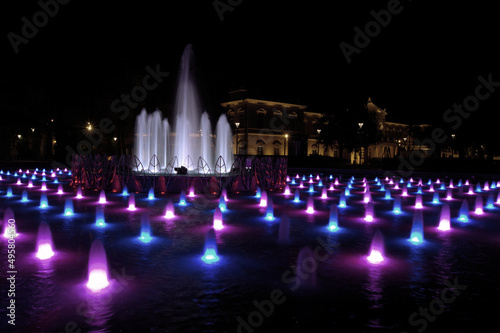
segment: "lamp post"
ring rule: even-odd
[[[359,122],[358,124],[359,128],[358,132],[361,139],[361,130],[364,124],[363,122]],[[359,153],[359,164],[361,164],[361,146],[360,144]]]
[[[403,140],[404,140],[405,156],[406,158],[408,155],[408,151],[406,143],[407,141],[407,137],[404,137]]]
[[[236,155],[239,155],[239,151],[238,134],[238,129],[240,124],[239,122],[235,122],[236,130],[236,146],[235,144],[236,150]]]
[[[286,133],[285,136],[285,142],[284,151],[284,155],[287,156],[287,145],[288,133]]]

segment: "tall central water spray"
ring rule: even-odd
[[[187,45],[181,58],[175,103],[173,113],[173,129],[167,119],[163,119],[162,114],[159,110],[149,114],[144,110],[137,116],[135,130],[134,153],[141,163],[145,171],[159,172],[177,157],[177,162],[173,167],[183,165],[189,170],[194,170],[200,167],[204,174],[208,172],[207,165],[210,169],[210,173],[217,171],[222,173],[229,172],[233,163],[232,144],[232,133],[231,128],[225,115],[221,115],[217,123],[214,142],[211,122],[207,113],[202,111],[193,73],[193,53],[191,45]],[[216,163],[221,155],[224,163]],[[156,154],[157,160],[152,158]],[[220,166],[225,164],[225,168]]]

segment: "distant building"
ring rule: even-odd
[[[322,155],[338,158],[340,153],[338,148],[328,149],[318,142],[320,128],[318,120],[322,117],[321,113],[309,111],[306,105],[247,98],[236,98],[232,100],[221,104],[233,129],[233,145],[234,153],[240,155],[295,156]],[[376,158],[391,158],[415,149],[425,151],[427,147],[416,146],[415,141],[411,134],[410,125],[386,121],[387,112],[374,104],[369,97],[365,106],[368,112],[374,112],[381,139],[380,141],[366,149],[362,148],[360,152],[345,153],[342,157],[349,160],[354,164],[363,164],[367,159]],[[243,95],[246,91],[238,90],[230,94],[234,96]],[[422,129],[430,125],[416,125]]]

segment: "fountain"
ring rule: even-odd
[[[219,208],[221,212],[225,212],[227,210],[227,206],[224,195],[222,193],[219,200],[218,208]]]
[[[450,222],[450,208],[448,204],[446,203],[442,205],[440,217],[438,229],[442,231],[446,231],[450,230],[451,227]]]
[[[407,187],[402,187],[402,191],[401,195],[404,196],[408,196],[408,192]]]
[[[134,193],[131,193],[129,196],[129,204],[127,209],[130,211],[134,211],[136,210],[135,201],[135,197]]]
[[[273,200],[270,198],[269,197],[267,204],[265,219],[269,221],[273,221],[275,219],[274,214],[274,207]]]
[[[169,200],[167,204],[165,214],[165,218],[170,219],[175,217],[175,212],[174,205],[172,200]]]
[[[190,184],[192,185],[190,186],[188,196],[192,198],[195,197],[195,191],[194,184]]]
[[[377,230],[373,237],[370,248],[370,252],[368,256],[366,258],[367,261],[373,264],[380,264],[384,262],[385,260],[385,251],[384,240],[382,234],[379,230]]]
[[[465,198],[462,202],[459,212],[459,215],[458,220],[461,222],[468,222],[469,220],[469,206],[467,198],[466,200]]]
[[[151,229],[149,220],[149,216],[146,212],[141,215],[141,231],[140,235],[139,240],[144,243],[148,243],[152,241],[151,233]]]
[[[47,197],[45,193],[42,193],[40,199],[40,203],[39,207],[42,208],[48,208],[49,206]]]
[[[294,195],[294,197],[293,202],[297,203],[300,202],[300,193],[299,189],[296,189]]]
[[[493,192],[490,192],[488,195],[486,203],[486,207],[484,208],[489,209],[494,209],[494,199]]]
[[[291,194],[290,190],[290,186],[287,184],[285,187],[284,191],[284,195],[286,196]]]
[[[256,190],[256,194],[255,197],[259,199],[261,198],[261,188],[257,186]]]
[[[424,238],[423,217],[422,211],[420,210],[415,210],[414,214],[413,221],[410,238],[410,241],[415,244],[419,244],[423,242]]]
[[[72,216],[74,214],[73,201],[72,202],[71,198],[66,198],[65,202],[64,211],[64,215],[67,216]]]
[[[312,196],[310,196],[307,200],[307,207],[306,212],[309,214],[313,214],[314,212],[314,200]]]
[[[152,187],[151,187],[148,192],[148,200],[154,200],[155,198],[154,192],[154,188]]]
[[[347,206],[346,203],[346,197],[345,192],[341,192],[339,200],[339,207],[341,208],[345,208]]]
[[[417,194],[415,198],[415,208],[418,209],[422,209],[423,207],[422,200],[422,196],[421,194]]]
[[[127,185],[125,185],[124,184],[123,189],[121,194],[124,196],[128,196],[129,194]]]
[[[331,231],[337,231],[339,227],[338,226],[338,207],[332,204],[330,209],[329,222],[327,228]]]
[[[369,222],[373,222],[374,216],[374,206],[373,202],[368,202],[366,206],[365,213],[365,221]]]
[[[267,193],[264,189],[261,194],[259,206],[262,207],[267,207]]]
[[[64,194],[63,187],[62,183],[61,185],[60,183],[58,186],[57,194],[60,195]]]
[[[23,202],[27,202],[29,201],[28,198],[28,194],[27,190],[23,190],[22,193],[21,201]]]
[[[76,199],[82,199],[83,197],[82,193],[82,189],[81,186],[78,186],[77,190]]]
[[[186,200],[186,195],[185,190],[181,190],[179,201],[179,203],[177,203],[181,206],[185,206],[187,205]]]
[[[103,190],[101,190],[99,197],[98,203],[101,204],[105,204],[107,202],[106,199],[105,191]]]
[[[89,254],[88,267],[88,280],[85,286],[93,292],[98,292],[105,288],[109,286],[109,282],[108,267],[106,255],[104,247],[100,240],[96,240],[92,243]]]
[[[223,221],[223,217],[221,209],[218,207],[217,206],[213,216],[213,229],[216,230],[221,230],[224,228]]]
[[[481,195],[477,195],[476,197],[475,204],[475,214],[479,215],[483,214],[483,199]]]
[[[397,196],[398,197],[395,197],[393,204],[393,208],[392,212],[395,214],[400,214],[402,213],[401,206],[401,197]]]
[[[173,132],[167,119],[163,119],[161,111],[157,110],[150,115],[144,109],[136,118],[135,130],[134,153],[143,166],[143,170],[155,173],[159,172],[175,159],[189,171],[197,170],[204,174],[217,172],[228,173],[233,163],[232,142],[232,131],[225,114],[221,115],[217,121],[215,134],[215,144],[212,140],[212,126],[207,112],[201,113],[202,109],[197,90],[193,73],[193,53],[191,45],[187,45],[181,58],[173,116],[174,121]],[[219,156],[223,160],[219,164]],[[153,160],[155,155],[158,160]],[[136,171],[142,171],[138,167]],[[207,165],[210,170],[206,169]]]
[[[13,197],[12,187],[10,186],[8,186],[7,189],[6,193],[6,197]]]
[[[364,194],[363,202],[365,203],[369,203],[371,200],[371,194],[369,190],[369,188],[367,188]]]
[[[52,246],[52,238],[50,228],[46,223],[42,222],[39,226],[37,240],[37,251],[35,256],[41,260],[45,260],[51,258],[54,254]]]
[[[14,216],[13,210],[9,207],[7,207],[4,212],[3,219],[3,234],[4,238],[14,238],[18,236],[16,229],[15,217]]]
[[[439,192],[434,192],[432,202],[434,204],[438,204],[440,203],[440,199]]]
[[[326,199],[328,198],[327,193],[327,189],[328,188],[324,187],[322,189],[321,199]]]
[[[207,232],[205,240],[204,252],[201,258],[201,260],[208,264],[211,264],[219,261],[220,259],[218,255],[217,248],[215,232],[213,228],[210,228]]]
[[[103,207],[99,205],[97,206],[96,207],[96,216],[95,225],[98,227],[103,227],[106,225],[103,208]]]

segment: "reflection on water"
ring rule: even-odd
[[[116,284],[120,283],[113,279],[111,285],[105,290],[99,293],[95,293],[87,291],[84,299],[84,303],[79,305],[79,310],[85,314],[86,322],[91,328],[88,332],[98,332],[102,333],[107,332],[111,332],[109,323],[108,322],[114,312],[111,309],[113,301],[114,288],[116,288]]]
[[[426,289],[425,284],[426,286],[427,280],[425,266],[426,265],[425,260],[423,256],[424,248],[421,243],[421,245],[410,245],[410,252],[408,260],[410,270],[409,283],[408,287],[410,290],[411,295],[417,299],[423,299],[427,297]]]

